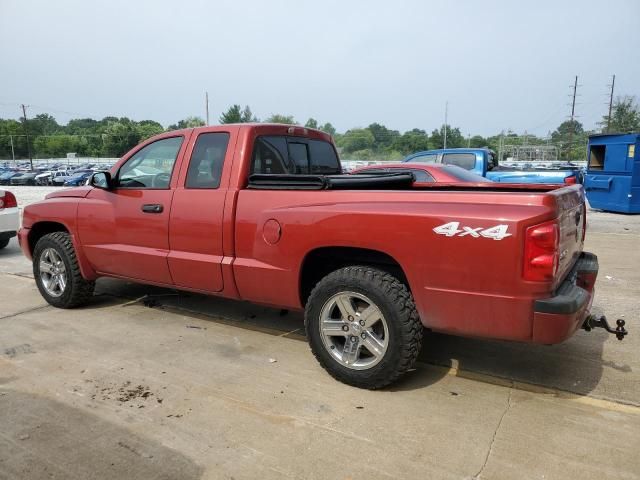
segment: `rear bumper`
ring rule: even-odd
[[[560,343],[570,337],[581,327],[589,313],[593,299],[594,287],[598,272],[598,263],[596,255],[587,252],[583,252],[569,275],[556,291],[554,296],[548,298],[536,300],[534,304],[534,313],[532,341],[535,343],[548,344]]]

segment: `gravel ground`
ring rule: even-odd
[[[52,192],[61,190],[69,187],[52,187],[30,186],[2,186],[0,189],[11,191],[16,197],[19,207],[22,208],[30,204],[44,199],[47,194]]]
[[[589,231],[594,232],[621,234],[631,234],[640,235],[640,215],[633,215],[613,213],[589,209],[588,218],[588,225]],[[40,200],[44,199],[45,195],[51,192],[58,191],[65,187],[23,187],[0,187],[15,193],[19,207],[23,208],[25,206]]]

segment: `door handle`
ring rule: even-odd
[[[142,212],[147,213],[162,213],[163,211],[163,205],[161,204],[143,204],[141,208]]]

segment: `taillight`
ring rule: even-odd
[[[565,177],[564,182],[567,185],[574,185],[577,183],[577,179],[576,175],[573,175]]]
[[[551,221],[542,224],[530,227],[526,230],[525,239],[523,276],[525,280],[544,282],[553,280],[556,274],[558,266],[559,248],[559,228],[556,221]]]
[[[11,192],[7,191],[5,191],[5,193],[4,197],[0,198],[0,209],[3,208],[12,208],[17,207],[17,202],[15,197]]]

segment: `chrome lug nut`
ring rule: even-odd
[[[349,330],[349,326],[347,325],[343,325],[342,328],[343,331],[347,332]]]
[[[360,320],[359,323],[361,326],[365,326],[365,322],[364,320]]]
[[[354,322],[354,317],[351,315],[349,315],[348,318],[348,320],[352,322],[353,320]]]
[[[365,333],[361,333],[361,337],[362,339],[366,339],[366,335]]]

